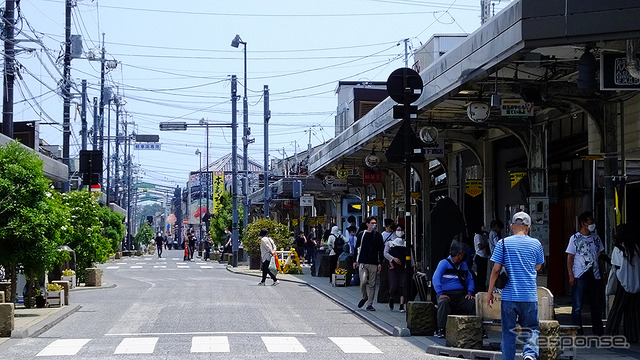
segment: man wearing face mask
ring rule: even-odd
[[[374,215],[366,218],[367,230],[359,234],[355,244],[353,268],[359,270],[360,286],[362,297],[357,306],[360,308],[367,303],[366,311],[375,311],[372,305],[374,298],[377,273],[381,271],[381,265],[383,258],[384,245],[382,235],[376,231],[377,219]]]
[[[602,241],[595,232],[595,223],[592,212],[588,211],[578,215],[579,231],[570,238],[568,246],[566,250],[567,256],[567,265],[570,285],[573,287],[572,296],[572,321],[573,325],[580,326],[579,334],[583,334],[581,312],[585,293],[591,302],[591,316],[593,335],[602,335],[603,331],[601,295],[602,283],[600,269],[599,271],[598,259],[604,248]]]

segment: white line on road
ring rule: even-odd
[[[180,260],[180,258],[172,258],[172,260]]]
[[[142,268],[142,266],[130,266],[130,269],[138,269]]]
[[[118,269],[121,267],[119,266],[109,266],[104,269]]]
[[[166,268],[166,265],[155,265],[154,268]]]
[[[76,355],[81,348],[91,340],[89,339],[60,339],[54,341],[39,352],[36,356],[61,356],[65,355],[70,356]]]
[[[125,265],[128,263],[123,262],[120,262],[116,263],[116,265]]]
[[[294,352],[301,353],[305,353],[306,349],[302,345],[295,337],[267,337],[263,336],[261,338],[266,347],[269,352],[287,353]]]
[[[158,339],[156,336],[152,338],[124,338],[120,343],[113,354],[149,354],[153,353],[156,344]]]
[[[177,268],[181,269],[190,268],[190,266],[186,265],[178,265]]]
[[[379,349],[363,338],[357,337],[329,337],[329,339],[337,345],[345,353],[383,353]]]
[[[219,331],[217,332],[182,332],[160,333],[162,332],[154,333],[108,333],[104,336],[128,336],[151,336],[174,335],[239,335],[237,334],[244,335],[318,335],[314,332],[245,332],[223,331]]]
[[[213,269],[213,266],[200,266],[200,268],[205,269]]]
[[[192,339],[191,353],[196,353],[224,352],[230,352],[228,337],[224,336],[212,336],[202,337],[194,336]]]

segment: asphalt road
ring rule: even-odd
[[[182,262],[182,251],[165,251],[162,260],[152,256],[127,258],[103,265],[106,287],[72,291],[72,302],[83,306],[80,310],[37,337],[15,340],[0,355],[0,359],[199,359],[222,358],[247,359],[287,359],[291,358],[318,359],[426,359],[424,351],[401,338],[391,337],[381,333],[340,306],[307,286],[296,283],[284,282],[277,286],[270,286],[272,280],[267,280],[267,286],[257,286],[259,278],[229,273],[221,263],[197,261]]]

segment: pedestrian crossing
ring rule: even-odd
[[[380,349],[367,340],[361,337],[334,337],[322,338],[320,345],[317,337],[304,337],[303,341],[293,336],[260,336],[258,341],[257,335],[254,344],[261,343],[262,348],[255,347],[252,351],[257,355],[261,350],[270,353],[307,353],[307,347],[313,345],[331,351],[328,347],[332,345],[338,350],[345,354],[383,354]],[[232,353],[236,351],[243,351],[246,346],[246,339],[242,339],[238,336],[192,336],[188,352],[193,353]],[[93,343],[98,342],[100,339],[57,339],[50,343],[38,353],[35,357],[49,357],[74,356],[92,348]],[[161,337],[124,337],[113,350],[113,355],[153,354],[157,349],[157,345]],[[185,352],[187,343],[183,343],[171,350],[181,355]],[[103,349],[103,344],[95,347]],[[326,341],[326,345],[321,343]]]
[[[194,261],[186,262],[181,258],[156,258],[149,257],[145,258],[139,259],[122,260],[118,262],[108,264],[103,268],[106,270],[145,269],[214,269],[218,265],[217,263],[202,261]]]

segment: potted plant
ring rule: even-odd
[[[41,289],[35,289],[35,306],[38,308],[44,308],[46,304],[46,300]]]
[[[250,259],[250,269],[259,269],[261,262],[261,253],[260,248],[261,240],[258,235],[261,229],[264,228],[268,230],[269,236],[274,240],[277,249],[291,248],[291,234],[287,226],[276,222],[270,219],[258,219],[248,225],[242,240],[244,249],[246,250]]]
[[[66,281],[70,283],[70,289],[74,288],[76,284],[76,275],[75,271],[69,269],[65,269],[62,273],[61,279],[62,281]]]
[[[51,306],[62,306],[64,303],[64,291],[61,285],[53,283],[49,283],[46,285],[47,293],[47,297],[48,301]]]

